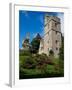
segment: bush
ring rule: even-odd
[[[56,70],[54,70],[54,66],[52,65],[47,65],[47,71],[48,73],[52,73]]]
[[[32,56],[32,55],[29,50],[25,51],[27,50],[20,50],[19,53],[20,56]]]
[[[60,49],[59,52],[60,50],[59,54],[59,58],[64,61],[64,37],[62,35],[62,40]]]
[[[53,50],[50,50],[49,53],[50,56],[54,56],[54,54]]]
[[[30,56],[24,56],[22,61],[20,65],[24,68],[35,68],[36,64],[35,60],[32,60],[34,59]]]
[[[37,78],[42,77],[55,77],[64,76],[64,69],[63,65],[64,65],[62,60],[61,60],[58,58],[54,58],[54,55],[52,58],[51,56],[49,57],[45,54],[44,53],[40,54],[32,54],[29,52],[23,52],[23,54],[19,56],[20,62],[20,70],[19,68],[20,72],[20,78],[27,78],[32,77],[30,78],[36,77],[34,78],[39,77]]]

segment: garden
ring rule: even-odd
[[[64,75],[64,64],[63,60],[58,59],[60,58],[56,58],[53,56],[49,56],[49,57],[45,54],[44,53],[39,55],[40,54],[32,54],[28,51],[22,51],[20,54],[19,69],[19,74],[20,72],[19,78],[21,79],[34,78],[38,78],[53,77],[63,77]]]

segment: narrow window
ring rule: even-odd
[[[55,28],[57,25],[57,23],[55,23]]]
[[[57,45],[58,41],[58,40],[55,41]]]
[[[57,46],[56,49],[57,50],[58,50]]]
[[[48,34],[49,36],[49,31]]]
[[[57,35],[57,30],[56,33]]]

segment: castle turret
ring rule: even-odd
[[[29,35],[31,34],[27,33],[26,36],[26,37],[22,42],[22,48],[25,50],[29,50],[29,45],[30,47],[29,40]]]

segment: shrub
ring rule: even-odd
[[[32,60],[34,59],[30,56],[24,56],[23,61],[22,59],[21,66],[24,68],[35,68],[36,64],[35,60]]]
[[[53,73],[54,71],[54,66],[52,65],[47,65],[47,72],[49,73]]]
[[[20,56],[32,56],[32,55],[29,50],[25,51],[27,50],[20,50],[19,53]]]
[[[54,54],[53,50],[50,50],[49,53],[50,56],[54,56]]]
[[[64,37],[62,35],[62,39],[61,46],[59,52],[59,58],[64,61]]]

